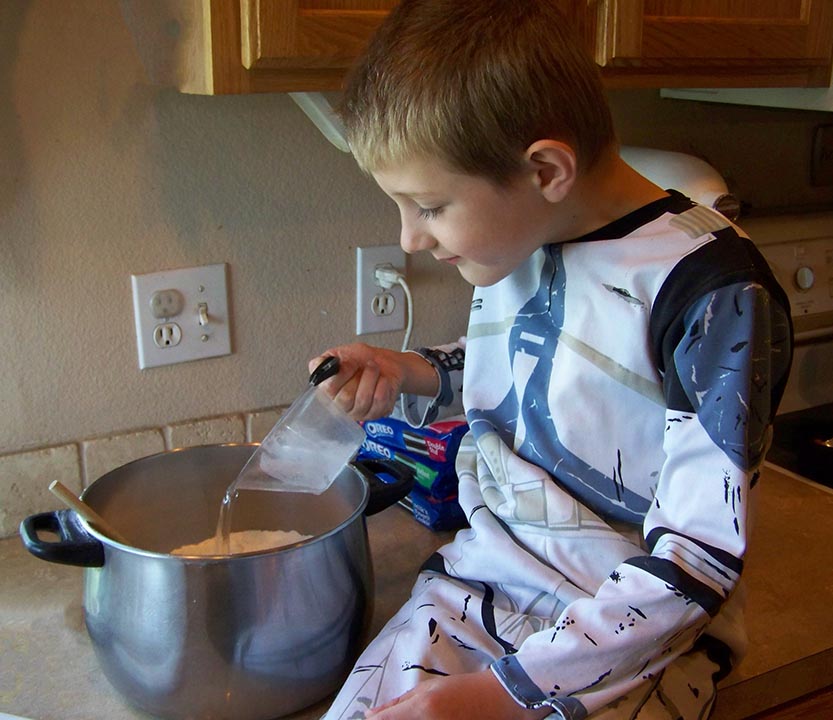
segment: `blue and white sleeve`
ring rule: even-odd
[[[465,338],[460,338],[457,342],[430,348],[420,348],[409,351],[418,354],[434,367],[439,379],[439,388],[437,394],[432,398],[410,394],[401,394],[401,407],[404,418],[413,428],[422,427],[444,417],[462,414],[462,395],[463,373],[465,361]]]

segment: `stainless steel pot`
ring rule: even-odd
[[[234,529],[296,530],[313,538],[288,547],[242,555],[194,558],[170,555],[170,549],[213,536],[223,494],[253,451],[254,445],[211,445],[167,452],[132,462],[97,479],[81,498],[131,541],[131,546],[116,543],[67,510],[30,516],[21,523],[21,536],[30,552],[46,560],[85,566],[84,607],[87,628],[105,676],[133,705],[163,718],[265,720],[288,714],[324,698],[339,686],[360,651],[372,611],[373,575],[364,516],[388,506],[408,492],[414,478],[404,465],[356,463],[347,465],[330,488],[321,495],[280,492],[242,492],[234,512]],[[395,483],[382,483],[375,473],[393,475]],[[44,539],[45,531],[59,534],[57,543]]]

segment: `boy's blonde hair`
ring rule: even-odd
[[[452,170],[482,176],[502,184],[520,170],[525,149],[539,138],[566,141],[576,152],[581,171],[591,167],[604,151],[616,145],[612,121],[597,67],[556,6],[556,0],[403,0],[383,23],[349,77],[339,109],[346,128],[348,142],[360,166],[369,172],[418,157],[438,159]]]

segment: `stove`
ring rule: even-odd
[[[740,223],[750,234],[766,258],[789,297],[795,332],[795,346],[793,364],[785,393],[773,427],[773,442],[767,457],[769,463],[814,482],[833,488],[833,448],[824,447],[822,442],[833,437],[833,214],[824,214],[799,218],[783,218]]]

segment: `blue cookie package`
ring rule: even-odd
[[[362,423],[367,436],[358,454],[358,458],[371,458],[394,459],[412,468],[416,474],[414,490],[400,503],[411,510],[415,519],[433,530],[444,530],[460,528],[466,525],[465,516],[457,501],[457,478],[454,466],[456,455],[461,439],[469,429],[463,417],[436,422],[423,428],[414,428],[401,420],[389,416]]]
[[[405,421],[391,417],[384,417],[362,423],[368,442],[376,442],[397,450],[406,451],[409,455],[421,460],[426,460],[432,463],[443,464],[449,463],[453,466],[461,439],[469,429],[463,417],[459,416],[430,424],[423,428],[414,428]]]

